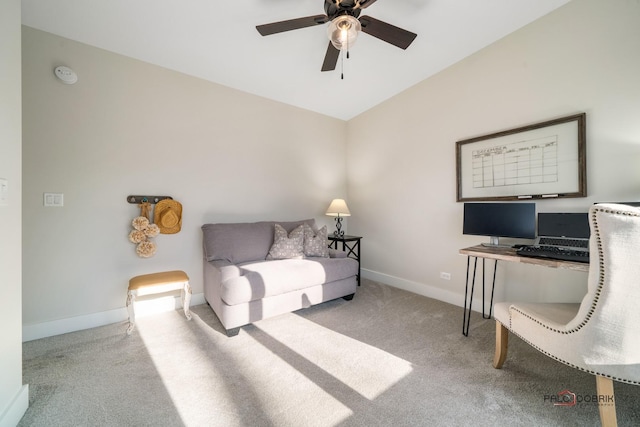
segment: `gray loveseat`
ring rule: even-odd
[[[329,256],[305,256],[292,259],[266,259],[271,256],[276,224],[280,225],[288,234],[306,224],[315,231],[315,219],[287,222],[266,221],[251,223],[223,223],[203,225],[204,267],[204,294],[229,336],[237,335],[241,326],[263,319],[342,297],[347,300],[352,299],[357,287],[358,262],[341,251],[329,250]],[[328,243],[325,236],[321,244],[326,247]]]

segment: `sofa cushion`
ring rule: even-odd
[[[239,304],[261,299],[267,297],[352,277],[358,273],[358,262],[350,258],[318,258],[276,260],[248,263],[240,265],[242,275],[230,278],[222,282],[221,297],[224,302],[229,305]]]
[[[304,224],[304,255],[307,257],[329,257],[329,249],[327,243],[327,227],[325,226],[316,231],[310,225]]]
[[[226,260],[233,264],[265,259],[273,242],[275,220],[250,223],[228,223],[206,224],[202,225],[204,253],[207,261]],[[285,222],[277,222],[288,232],[305,223],[313,227],[315,223],[314,219]]]
[[[303,256],[304,232],[303,224],[297,227],[288,234],[284,228],[278,224],[274,224],[274,242],[270,249],[266,259],[270,260],[287,259],[301,259]]]

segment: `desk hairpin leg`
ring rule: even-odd
[[[465,290],[465,304],[463,314],[463,335],[468,337],[469,330],[471,310],[473,298],[475,282],[475,278],[477,262],[477,257],[474,257],[474,261],[473,276],[471,283],[471,293],[468,292],[469,284],[469,269],[471,256],[468,256],[467,261],[466,281]],[[467,295],[469,295],[469,302],[467,307]]]
[[[490,319],[492,316],[492,311],[494,295],[495,287],[495,282],[497,266],[497,260],[494,260],[494,264],[492,284],[491,299],[490,298],[489,314],[487,317],[485,314],[485,260],[483,257],[483,262],[482,266],[483,270],[483,310],[482,315],[484,319]]]
[[[473,257],[474,259],[473,272],[471,282],[471,290],[469,293],[469,284],[470,260],[472,256],[468,256],[467,261],[467,266],[465,290],[465,302],[463,314],[463,335],[467,337],[469,333],[471,310],[472,312],[472,306],[477,266],[478,257]],[[482,297],[482,317],[489,320],[492,316],[492,310],[495,286],[495,282],[497,266],[497,260],[494,261],[494,267],[492,285],[491,296],[488,316],[486,315],[485,306],[485,260],[483,257],[482,262],[482,290],[483,288]]]

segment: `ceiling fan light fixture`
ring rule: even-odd
[[[354,45],[361,30],[361,25],[358,19],[350,15],[340,15],[332,20],[329,25],[327,31],[328,37],[335,48],[339,50],[348,50]]]

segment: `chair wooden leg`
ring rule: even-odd
[[[614,397],[614,388],[612,379],[597,375],[596,378],[596,386],[597,390],[599,411],[601,423],[602,427],[613,427],[617,426],[617,421]]]
[[[493,367],[496,369],[500,369],[505,361],[507,356],[508,338],[508,329],[501,324],[500,322],[496,321],[496,333],[495,350],[493,362]]]

